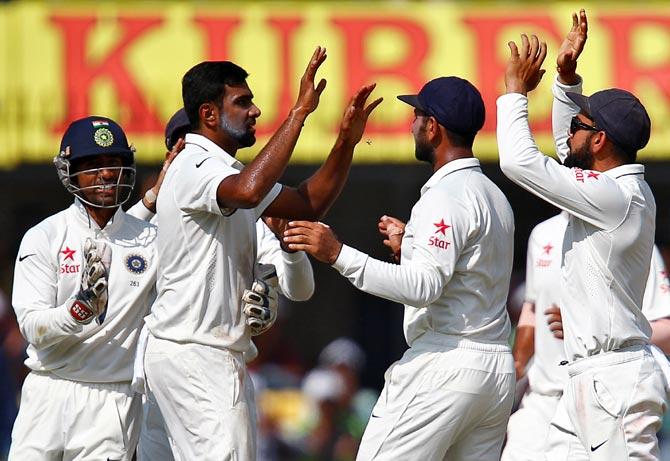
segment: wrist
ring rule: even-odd
[[[337,260],[338,259],[343,247],[342,243],[338,241],[336,246],[333,252],[328,260],[328,264],[332,266]]]
[[[150,188],[146,192],[143,198],[142,197],[142,201],[145,207],[150,211],[155,212],[156,207],[157,195],[154,190]]]
[[[298,107],[296,106],[290,111],[287,119],[289,123],[292,122],[297,122],[304,126],[304,122],[309,114],[309,111],[304,108]]]
[[[578,74],[574,70],[570,71],[566,71],[557,66],[558,80],[560,84],[571,86],[577,85],[581,80]]]
[[[511,93],[518,93],[527,96],[527,89],[525,85],[522,81],[514,79],[515,80],[506,80],[505,83],[506,89],[506,93],[510,94]]]

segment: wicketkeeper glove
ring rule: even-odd
[[[81,324],[89,324],[94,317],[99,325],[103,322],[106,314],[108,301],[108,284],[109,270],[111,263],[111,247],[102,242],[96,243],[91,238],[87,238],[84,248],[84,261],[79,292],[75,296],[69,310],[73,318]]]
[[[258,264],[256,267],[256,277],[250,290],[245,290],[242,299],[244,303],[243,312],[247,316],[246,323],[250,327],[252,336],[257,336],[268,330],[274,323],[277,317],[278,301],[278,280],[275,266],[271,264]]]

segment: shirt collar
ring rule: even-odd
[[[623,176],[634,175],[640,175],[644,178],[645,167],[641,164],[625,164],[620,166],[610,169],[604,172],[604,174],[616,179]]]
[[[475,168],[480,169],[480,161],[476,158],[465,158],[463,159],[458,159],[450,161],[437,170],[424,185],[421,189],[421,195],[436,184],[442,179],[448,175],[459,170]]]
[[[83,227],[88,228],[96,232],[96,234],[100,233],[106,235],[114,232],[121,226],[123,209],[119,206],[115,213],[102,230],[95,220],[91,218],[83,203],[79,198],[75,198],[74,202],[70,208],[71,212],[75,217],[76,219]]]
[[[192,133],[187,133],[185,137],[185,142],[186,146],[185,149],[192,150],[199,148],[198,152],[203,151],[216,155],[224,161],[228,165],[239,170],[244,166],[241,163],[212,141],[203,135]]]

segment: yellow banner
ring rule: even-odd
[[[373,81],[379,85],[374,93],[385,100],[375,112],[356,154],[357,162],[405,162],[413,160],[413,142],[409,129],[413,111],[394,96],[415,92],[429,79],[442,75],[459,75],[472,81],[482,92],[487,108],[487,122],[475,146],[479,158],[491,161],[497,160],[495,137],[495,101],[503,87],[503,72],[508,52],[506,43],[519,37],[520,32],[535,33],[548,42],[547,75],[538,90],[531,95],[531,117],[536,138],[546,152],[553,152],[550,130],[551,94],[550,89],[556,51],[571,22],[571,12],[585,5],[590,17],[589,41],[580,61],[579,72],[585,77],[585,93],[613,86],[630,89],[645,103],[653,121],[651,144],[640,154],[641,159],[670,158],[670,7],[663,3],[625,7],[622,3],[548,4],[540,8],[517,4],[481,6],[477,3],[336,3],[330,2],[205,4],[193,2],[51,3],[10,2],[0,6],[0,168],[11,167],[22,162],[48,162],[57,151],[62,132],[71,120],[91,114],[108,116],[120,122],[137,148],[139,162],[155,162],[162,158],[164,123],[181,104],[181,76],[193,65],[204,60],[233,60],[251,73],[248,82],[262,111],[257,146],[240,152],[241,160],[251,158],[285,116],[294,100],[300,76],[316,44],[327,47],[328,57],[319,74],[329,82],[318,109],[308,120],[293,157],[293,162],[321,162],[334,139],[345,102],[359,86]]]

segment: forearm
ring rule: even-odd
[[[563,82],[559,74],[554,82],[552,89],[553,96],[552,113],[552,127],[557,156],[563,162],[569,153],[569,149],[567,145],[569,127],[571,118],[579,112],[579,108],[567,97],[566,92],[582,93],[582,79],[577,75],[577,81],[571,85]]]
[[[311,177],[306,180],[298,187],[298,191],[307,203],[312,213],[311,219],[316,220],[323,218],[341,192],[348,177],[352,161],[354,149],[354,145],[347,144],[339,136],[329,155],[324,163]]]
[[[514,362],[517,378],[519,378],[525,374],[525,369],[530,359],[534,354],[534,326],[524,325],[526,326],[517,326],[513,349]]]
[[[379,297],[407,305],[419,308],[429,305],[435,301],[441,296],[445,282],[439,270],[427,266],[391,264],[374,259],[359,251],[344,245],[337,260],[333,266],[355,286],[361,290]]]
[[[670,318],[662,318],[650,322],[652,327],[652,336],[651,340],[653,344],[659,347],[666,355],[670,355]]]
[[[310,299],[314,292],[314,279],[311,264],[307,255],[303,252],[288,253],[282,251],[282,270],[278,271],[279,283],[282,294],[292,301],[305,301]]]
[[[72,302],[69,300],[64,304],[53,308],[34,310],[21,314],[17,314],[19,326],[22,334],[26,340],[38,350],[47,348],[83,330],[83,325],[76,322],[70,313],[69,308]]]
[[[220,206],[232,208],[255,208],[278,181],[284,172],[293,151],[307,115],[304,111],[293,110],[280,127],[261,150],[254,160],[244,167],[238,175],[231,175],[221,182],[217,191],[217,198]]]

